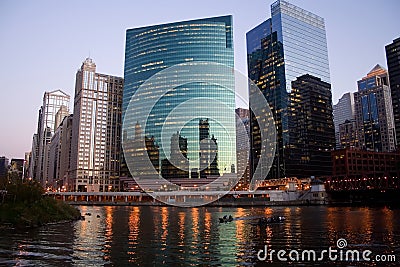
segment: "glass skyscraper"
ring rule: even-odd
[[[265,21],[248,32],[246,36],[248,63],[248,76],[261,90],[269,103],[277,128],[277,145],[276,156],[268,178],[278,178],[286,176],[286,163],[287,159],[285,155],[289,140],[288,98],[288,93],[291,92],[292,82],[306,73],[319,78],[324,82],[330,83],[328,55],[324,19],[301,8],[284,1],[278,0],[271,5],[271,18]],[[260,152],[260,130],[252,114],[251,125],[251,168],[252,174],[257,165]]]
[[[393,108],[396,137],[397,146],[400,146],[400,37],[395,39],[392,43],[385,46],[387,63],[388,68],[389,80],[391,91],[392,102]]]
[[[189,168],[186,164],[182,166],[189,177],[190,170],[198,170],[200,150],[199,125],[199,120],[208,120],[210,137],[214,135],[212,142],[217,143],[219,174],[230,172],[232,164],[236,165],[235,124],[235,92],[226,88],[234,88],[234,75],[232,71],[202,76],[198,73],[188,74],[190,67],[199,66],[204,69],[220,66],[234,67],[234,54],[232,40],[232,16],[222,16],[129,29],[126,34],[125,68],[124,75],[125,81],[123,95],[123,133],[125,141],[141,138],[154,138],[153,148],[159,149],[159,158],[156,163],[152,157],[153,166],[170,166],[165,160],[172,154],[171,147],[171,138],[173,133],[183,140],[187,140],[187,152],[186,156],[189,161]],[[125,145],[124,150],[125,158],[138,153]],[[142,110],[151,106],[151,111],[147,119],[141,116]],[[135,138],[135,127],[142,127],[143,136]],[[183,85],[174,83],[182,77],[185,81]],[[169,135],[164,138],[161,131],[166,129]],[[158,75],[156,80],[146,81],[154,75]],[[146,89],[140,91],[140,87],[147,82]],[[172,86],[167,92],[163,91],[166,85]],[[181,122],[185,122],[182,128],[175,130]],[[175,69],[165,75],[170,66]],[[176,80],[170,73],[176,73]],[[196,100],[196,104],[190,104],[192,100]],[[158,169],[159,174],[164,171]]]
[[[337,104],[333,106],[333,111],[335,131],[336,147],[336,149],[344,148],[341,143],[340,129],[340,125],[346,123],[348,123],[353,124],[355,120],[355,112],[354,95],[352,92],[348,92],[343,95],[339,100]],[[351,125],[347,125],[349,126],[342,126],[345,127],[351,127]]]
[[[33,137],[32,150],[34,153],[32,161],[34,173],[31,173],[32,177],[38,181],[45,187],[47,184],[49,159],[48,156],[49,147],[48,146],[54,133],[54,129],[59,125],[55,125],[56,121],[56,115],[59,110],[65,108],[68,113],[69,107],[70,96],[60,90],[55,90],[50,92],[45,92],[43,98],[43,103],[39,111],[38,125],[37,132]]]
[[[366,76],[357,82],[359,91],[354,94],[355,107],[359,141],[360,148],[366,150],[380,152],[389,152],[395,150],[395,129],[392,103],[388,72],[384,68],[377,64]]]

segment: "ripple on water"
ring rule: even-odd
[[[337,238],[346,238],[349,247],[372,250],[376,253],[393,253],[400,254],[400,225],[396,222],[400,221],[400,210],[387,211],[379,209],[365,208],[297,207],[249,208],[205,208],[185,209],[170,207],[93,207],[87,206],[80,209],[92,214],[90,219],[59,225],[52,225],[23,232],[5,232],[0,240],[0,266],[65,266],[144,265],[193,266],[201,265],[222,266],[263,266],[264,263],[257,260],[257,252],[266,245],[272,249],[326,249],[330,246],[335,246]],[[250,217],[282,215],[287,218],[285,223],[261,227],[250,224]],[[217,218],[231,214],[243,219],[220,225]],[[279,266],[278,262],[273,262],[271,266]],[[322,265],[336,266],[330,262]],[[309,266],[301,263],[296,266]]]

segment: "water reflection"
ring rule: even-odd
[[[184,266],[193,265],[264,266],[265,263],[257,261],[257,252],[266,245],[271,249],[326,249],[330,246],[334,247],[338,238],[345,238],[350,247],[360,247],[371,250],[375,253],[396,253],[400,259],[400,227],[398,223],[400,216],[400,210],[392,210],[385,208],[318,207],[227,208],[201,207],[187,209],[174,207],[101,207],[81,206],[82,214],[88,213],[85,220],[72,223],[53,225],[25,232],[17,232],[9,231],[2,233],[0,241],[0,265],[78,266],[82,265],[103,266],[125,266],[130,264],[136,266],[151,265]],[[255,225],[243,218],[254,216],[273,216],[276,215],[284,216],[288,219],[281,224],[262,226]],[[228,214],[241,219],[228,223],[219,223],[218,218]],[[272,265],[280,266],[279,262],[272,262]],[[338,263],[328,263],[337,267]]]
[[[128,224],[129,226],[128,245],[128,249],[127,253],[129,258],[129,262],[132,263],[136,261],[137,261],[137,254],[135,249],[133,248],[137,247],[139,241],[138,236],[139,238],[140,224],[140,208],[138,207],[134,207],[130,210],[129,215],[129,220]]]

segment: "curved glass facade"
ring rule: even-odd
[[[233,68],[234,56],[232,42],[232,16],[223,16],[137,28],[126,30],[125,71],[124,76],[125,80],[123,96],[124,136],[125,140],[135,139],[135,124],[143,128],[142,137],[154,138],[154,147],[159,150],[158,159],[152,159],[153,165],[159,164],[158,172],[166,173],[166,177],[173,177],[174,171],[171,166],[165,159],[177,165],[173,159],[177,149],[189,160],[189,169],[183,164],[186,174],[179,173],[179,177],[189,177],[191,171],[199,170],[200,146],[199,121],[209,119],[209,140],[214,136],[217,149],[217,162],[213,166],[218,168],[219,175],[230,171],[233,163],[236,167],[235,122],[235,93],[230,89],[234,87],[234,77],[233,72],[213,73],[206,75],[199,73],[194,73],[186,69],[195,66],[200,66],[205,69],[210,65],[221,64]],[[180,135],[177,140],[185,140],[185,145],[174,148],[172,139],[176,134]],[[143,118],[142,110],[151,107],[147,118]],[[216,174],[216,170],[206,173],[209,175]],[[164,136],[165,131],[169,136]]]

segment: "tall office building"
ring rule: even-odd
[[[49,144],[49,151],[48,155],[49,159],[48,174],[48,186],[52,188],[53,189],[58,189],[60,184],[58,183],[59,175],[59,174],[61,147],[62,125],[58,127],[57,128],[54,133]]]
[[[354,123],[355,117],[355,116],[354,94],[350,92],[349,92],[344,94],[343,95],[339,100],[337,104],[333,106],[333,115],[335,130],[335,134],[336,148],[338,149],[342,148],[340,140],[341,140],[339,128],[339,126],[347,121],[351,122],[352,120]]]
[[[178,132],[187,139],[187,154],[190,170],[199,169],[199,140],[199,119],[209,118],[196,112],[208,112],[207,114],[220,116],[221,120],[217,122],[210,118],[209,126],[214,136],[218,141],[218,167],[222,172],[230,172],[230,166],[236,163],[236,153],[235,143],[231,141],[235,136],[235,95],[233,91],[225,89],[234,87],[234,77],[232,71],[224,73],[197,76],[192,76],[193,81],[185,84],[176,86],[165,92],[165,80],[172,83],[175,79],[162,77],[147,84],[145,92],[138,89],[147,79],[155,75],[165,75],[161,71],[180,63],[180,69],[176,69],[176,76],[178,81],[185,76],[185,72],[193,66],[200,66],[204,69],[220,64],[233,68],[234,64],[234,58],[232,40],[232,16],[223,16],[129,29],[126,34],[125,69],[125,80],[123,100],[124,128],[126,132],[126,139],[124,131],[124,140],[134,140],[135,124],[143,125],[143,137],[148,138],[154,138],[155,146],[161,146],[162,142],[161,135],[162,129],[171,133],[165,140],[165,144],[159,152],[160,161],[167,159],[170,154],[169,140],[178,129],[174,128],[177,124],[189,120]],[[199,100],[196,104],[178,113],[170,113],[181,104],[193,99]],[[131,158],[136,155],[134,151],[127,151],[130,144],[124,141],[124,156]],[[138,115],[141,111],[149,106],[153,107],[147,119]],[[220,101],[221,105],[210,105],[210,99]],[[170,123],[164,123],[168,117]]]
[[[87,58],[82,64],[76,75],[76,79],[73,122],[72,127],[71,164],[69,172],[72,188],[77,191],[102,191],[119,190],[120,145],[121,137],[121,110],[122,100],[123,78],[102,74],[96,73],[96,65],[91,58]]]
[[[250,183],[249,156],[249,150],[250,120],[250,113],[248,109],[238,108],[235,111],[237,115],[236,130],[236,136],[237,158],[237,172],[239,176],[240,174],[239,181],[237,187],[238,190],[243,189],[248,189]],[[241,130],[244,125],[245,131]]]
[[[335,138],[332,109],[332,101],[331,84],[322,81],[318,78],[307,74],[299,77],[292,83],[292,90],[289,96],[290,100],[289,105],[289,137],[288,154],[289,160],[288,164],[287,175],[293,177],[305,178],[313,176],[317,177],[331,175],[331,152],[334,148],[335,144]]]
[[[24,165],[24,179],[26,179],[30,177],[29,174],[29,168],[30,164],[31,152],[25,152],[25,155],[24,160],[25,158]]]
[[[39,138],[38,134],[40,127],[42,119],[41,118],[42,114],[41,111],[42,113],[41,107],[38,112],[38,116],[37,127],[36,133],[34,133],[32,138],[31,155],[29,165],[29,177],[33,179],[38,181],[39,180],[36,176],[38,172],[37,170],[38,166],[39,145]]]
[[[57,112],[55,116],[54,133],[51,138],[49,145],[48,160],[48,176],[47,180],[48,182],[48,186],[54,189],[60,189],[62,185],[62,180],[60,176],[60,172],[61,158],[62,148],[61,146],[64,128],[63,122],[65,117],[69,116],[69,111],[66,106],[61,106]]]
[[[324,82],[330,83],[329,64],[324,19],[301,8],[284,1],[278,0],[271,5],[271,18],[265,21],[248,32],[246,36],[248,63],[248,76],[260,89],[268,102],[274,118],[277,129],[277,146],[275,159],[268,175],[269,178],[278,178],[286,176],[286,168],[288,157],[285,155],[289,140],[288,102],[288,94],[291,90],[292,81],[306,73],[319,78]],[[254,173],[261,152],[260,131],[254,116],[251,114],[251,173]],[[251,103],[251,92],[249,93]]]
[[[8,169],[9,159],[4,156],[1,156],[0,159],[0,178],[6,178],[8,173]]]
[[[70,96],[60,90],[56,90],[49,92],[45,92],[42,105],[39,112],[37,135],[34,135],[32,145],[32,155],[33,163],[32,169],[35,173],[33,178],[40,182],[43,186],[47,186],[48,175],[49,159],[48,155],[49,149],[49,144],[54,133],[55,126],[56,114],[63,105],[68,112],[69,106]]]
[[[32,179],[37,180],[36,177],[37,171],[38,153],[39,146],[38,137],[37,133],[34,133],[32,139],[31,154],[29,164],[29,178],[34,178]]]
[[[248,118],[250,117],[250,113],[249,109],[241,108],[236,108],[235,111],[236,115],[240,118],[243,119]]]
[[[385,47],[386,51],[387,64],[388,68],[390,86],[391,90],[392,103],[393,107],[394,119],[397,145],[400,145],[400,38],[396,38],[391,44],[389,44]]]
[[[360,148],[358,132],[357,123],[355,119],[351,119],[353,120],[347,120],[339,125],[339,130],[338,134],[339,138],[339,149],[351,148],[352,149],[358,149]]]
[[[60,148],[58,172],[57,180],[62,190],[69,191],[74,191],[72,179],[70,181],[71,176],[69,175],[69,171],[71,167],[72,145],[72,136],[73,114],[72,114],[62,120],[60,127],[62,127],[62,131],[60,137]]]
[[[358,81],[358,92],[354,93],[356,116],[359,140],[360,149],[379,152],[389,152],[395,150],[395,134],[393,113],[391,93],[389,85],[388,72],[378,64],[367,74],[367,76]]]
[[[14,174],[14,178],[18,178],[21,181],[23,178],[24,164],[25,160],[23,159],[17,159],[13,158],[12,160],[11,158],[9,172]]]
[[[64,119],[65,117],[69,116],[69,111],[67,107],[65,106],[61,106],[59,110],[57,112],[55,116],[55,120],[54,131],[58,128]]]

